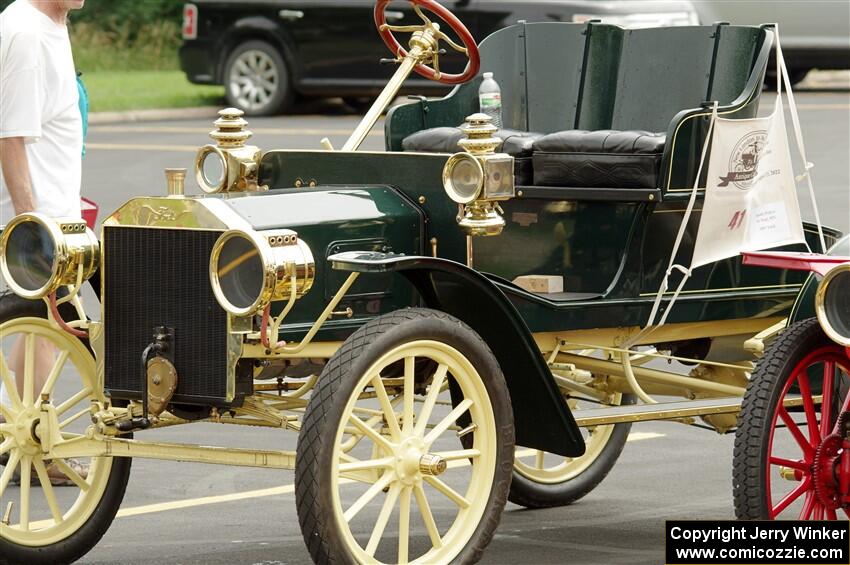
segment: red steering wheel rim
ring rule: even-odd
[[[459,37],[467,50],[469,61],[463,73],[459,74],[440,73],[439,78],[435,69],[423,64],[418,65],[413,69],[423,77],[446,84],[454,85],[467,82],[477,75],[480,69],[480,56],[477,45],[472,35],[463,23],[449,10],[433,0],[408,0],[411,4],[420,6],[433,13],[445,22]],[[397,40],[389,29],[380,29],[387,23],[385,13],[387,5],[393,0],[378,0],[375,6],[374,15],[375,23],[382,39],[393,54],[401,58],[406,56],[407,52]]]

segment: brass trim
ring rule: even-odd
[[[76,285],[90,278],[97,270],[100,258],[99,243],[95,234],[80,218],[65,218],[53,219],[39,213],[24,213],[13,218],[7,225],[0,236],[0,270],[8,286],[16,295],[30,299],[44,298],[64,285]],[[26,289],[16,282],[9,269],[7,254],[10,239],[15,229],[31,222],[37,224],[46,231],[53,243],[54,253],[50,276],[43,286],[33,290]]]
[[[294,231],[286,229],[269,230],[260,232],[254,230],[234,229],[226,232],[217,240],[213,247],[209,263],[209,276],[213,292],[220,305],[232,315],[241,317],[254,314],[275,300],[283,300],[293,293],[297,299],[303,296],[312,288],[315,277],[315,262],[310,248]],[[261,291],[253,303],[247,307],[241,308],[232,304],[225,295],[219,280],[218,262],[225,245],[234,238],[243,238],[253,246],[262,263],[263,275],[263,283]]]
[[[845,263],[836,266],[828,271],[818,285],[815,297],[815,305],[816,315],[821,327],[830,339],[843,346],[850,347],[850,336],[845,336],[839,333],[830,322],[826,309],[826,293],[829,286],[835,278],[844,273],[850,273],[850,263]]]

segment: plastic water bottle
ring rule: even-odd
[[[493,125],[500,128],[502,127],[502,112],[501,91],[498,83],[494,80],[492,72],[487,72],[483,74],[484,79],[480,87],[479,92],[480,111],[485,114],[489,115],[492,119]]]

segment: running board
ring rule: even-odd
[[[573,415],[579,427],[589,427],[621,423],[663,420],[672,420],[697,416],[702,416],[720,414],[737,414],[740,410],[743,397],[726,397],[722,398],[695,400],[690,400],[652,404],[629,405],[604,408],[574,411]],[[801,406],[803,402],[801,396],[793,396],[784,400],[785,407],[792,407]],[[821,403],[821,395],[812,397],[816,405]]]

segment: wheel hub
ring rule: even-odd
[[[435,476],[443,473],[447,468],[447,463],[442,457],[428,453],[427,446],[422,438],[416,437],[410,437],[401,442],[395,450],[395,470],[399,481],[406,486],[411,486],[422,481],[423,476]]]
[[[8,434],[13,440],[17,449],[24,455],[34,456],[41,452],[41,445],[40,440],[36,434],[36,429],[40,421],[40,412],[33,407],[29,407],[18,413],[12,422],[12,428]]]
[[[838,509],[841,505],[842,492],[839,494],[838,465],[840,461],[843,442],[843,438],[837,434],[831,434],[825,438],[818,448],[816,452],[813,464],[813,475],[814,489],[819,501],[828,509]]]

